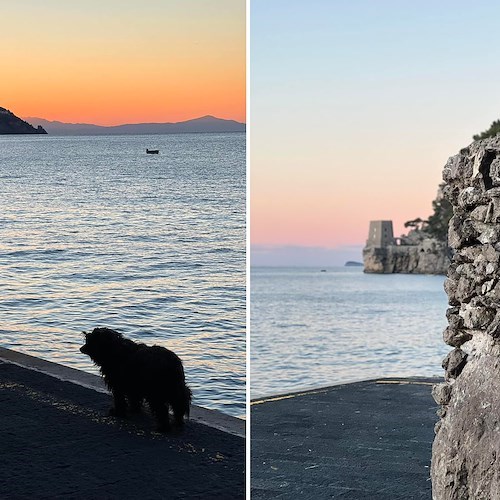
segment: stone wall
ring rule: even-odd
[[[446,381],[433,387],[434,400],[441,405],[433,447],[431,472],[434,500],[500,500],[500,282],[499,278],[500,244],[500,137],[476,142],[448,160],[444,168],[443,177],[446,183],[444,193],[453,206],[453,215],[449,225],[449,244],[454,253],[445,284],[450,306],[447,311],[448,325],[444,333],[444,341],[454,348],[443,361]]]

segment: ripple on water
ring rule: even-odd
[[[328,273],[318,273],[318,269],[296,268],[254,268],[252,272],[251,322],[252,326],[251,358],[252,374],[251,390],[253,398],[286,392],[384,376],[430,376],[442,374],[441,362],[448,349],[442,341],[442,332],[446,324],[445,314],[447,302],[443,287],[444,277],[434,276],[364,274],[359,268],[330,268]]]
[[[98,372],[88,358],[79,352],[83,331],[98,326],[110,326],[137,340],[166,346],[179,354],[184,362],[189,383],[193,387],[195,403],[236,415],[244,415],[245,408],[245,134],[186,134],[177,136],[155,136],[155,141],[166,154],[152,162],[142,153],[149,137],[139,136],[96,137],[47,137],[41,142],[27,136],[0,137],[0,163],[2,180],[0,187],[0,266],[2,273],[0,280],[0,344],[5,346],[93,373]]]

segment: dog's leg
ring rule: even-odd
[[[132,394],[127,394],[127,398],[129,405],[130,411],[133,413],[138,413],[141,411],[142,405],[142,398],[136,395]]]
[[[148,400],[151,411],[155,417],[157,421],[157,428],[158,432],[166,432],[170,430],[169,411],[168,404],[163,401],[153,400]]]
[[[114,401],[114,405],[109,411],[110,416],[122,417],[126,416],[127,410],[127,404],[125,396],[122,392],[117,390],[112,391]]]
[[[174,419],[177,426],[183,426],[184,422],[184,416],[186,413],[185,402],[173,401],[172,403],[172,407],[174,415]]]
[[[172,392],[170,396],[171,397],[170,402],[174,413],[175,421],[178,426],[182,426],[184,423],[184,416],[189,417],[190,404],[191,400],[191,391],[186,385],[182,385],[184,386],[179,387]]]

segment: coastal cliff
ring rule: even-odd
[[[371,221],[368,240],[363,251],[364,273],[445,274],[449,265],[451,254],[447,240],[448,223],[451,216],[451,205],[443,196],[443,186],[440,185],[436,199],[432,202],[434,212],[426,221],[418,218],[405,224],[410,230],[407,234],[397,238],[393,237],[392,221]]]
[[[431,238],[424,238],[421,242],[415,245],[390,245],[386,247],[379,248],[373,247],[367,247],[363,250],[364,268],[364,273],[380,273],[384,274],[389,273],[416,274],[445,274],[450,261],[448,254],[448,248],[446,244]]]
[[[48,134],[43,127],[39,126],[36,128],[31,125],[25,121],[21,119],[15,115],[10,111],[4,108],[0,107],[0,135],[15,134]]]

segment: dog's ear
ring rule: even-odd
[[[87,332],[83,331],[81,332],[84,337],[87,338],[88,334]]]

